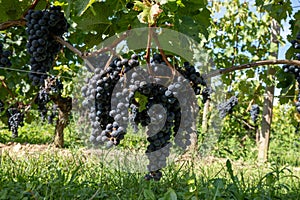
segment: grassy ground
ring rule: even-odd
[[[300,168],[293,165],[288,166],[274,163],[258,164],[252,161],[232,161],[222,158],[210,157],[202,158],[180,159],[163,170],[163,179],[158,182],[144,180],[144,173],[136,172],[129,172],[104,161],[102,157],[85,148],[76,140],[71,131],[66,136],[67,149],[57,149],[46,143],[51,143],[51,127],[36,139],[28,134],[26,125],[21,131],[20,138],[16,141],[12,142],[6,130],[2,129],[0,133],[0,143],[7,143],[0,145],[0,199],[122,199],[167,199],[262,199],[300,199]],[[30,139],[31,144],[24,144],[25,139]],[[45,143],[42,145],[35,145],[38,143]],[[30,134],[38,134],[31,131]]]

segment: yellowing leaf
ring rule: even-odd
[[[138,16],[137,16],[140,22],[143,23],[147,23],[148,19],[147,21],[149,15],[150,9],[144,9],[141,13],[140,12]]]
[[[65,72],[70,71],[72,70],[66,65],[61,65],[53,67],[54,70]]]
[[[146,106],[148,102],[148,98],[144,95],[138,92],[135,92],[134,98],[137,103],[138,101],[139,107],[139,112],[141,112],[146,109]]]
[[[143,10],[147,8],[147,6],[140,1],[136,1],[135,0],[133,9],[137,11],[139,11]]]

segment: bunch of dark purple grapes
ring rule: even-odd
[[[283,68],[284,72],[294,74],[296,80],[298,84],[298,90],[299,88],[297,100],[295,104],[297,112],[300,113],[300,68],[299,66],[289,65],[283,65]],[[297,39],[291,41],[292,47],[297,50],[300,49],[300,45],[299,41],[300,39],[300,31],[297,35]],[[295,56],[294,54],[293,59],[300,60],[300,53],[295,53]]]
[[[177,98],[179,94],[184,97],[190,97],[187,94],[188,88],[192,86],[192,88],[196,94],[200,94],[200,89],[199,84],[203,83],[200,75],[187,63],[185,63],[185,69],[182,69],[183,76],[176,77],[171,84],[165,86],[168,80],[164,81],[158,75],[166,73],[164,70],[169,68],[162,62],[161,55],[157,54],[154,55],[151,64],[151,70],[153,74],[149,76],[145,69],[139,66],[138,56],[134,53],[130,59],[123,59],[117,58],[112,61],[107,68],[103,69],[97,68],[94,75],[87,81],[87,85],[83,86],[81,91],[84,97],[83,106],[89,109],[89,117],[92,127],[90,141],[95,145],[106,143],[106,147],[118,145],[125,135],[128,124],[147,126],[147,139],[149,143],[146,152],[149,162],[148,167],[149,173],[144,177],[147,179],[159,180],[163,174],[159,170],[166,166],[166,161],[171,147],[170,142],[171,138],[175,138],[175,143],[183,149],[190,145],[190,134],[176,134],[181,130],[190,130],[193,125],[189,115],[193,111],[187,111],[182,115],[180,103]],[[152,108],[158,105],[162,108],[154,112]],[[188,98],[186,98],[184,104],[191,105]]]
[[[254,106],[253,104],[250,110],[251,119],[255,124],[257,121],[257,119],[259,115],[260,109],[258,104],[254,104]]]
[[[225,118],[227,114],[231,114],[233,112],[233,108],[238,104],[238,100],[236,96],[233,96],[226,101],[222,103],[221,103],[218,105],[219,115],[221,119]]]
[[[31,56],[30,60],[31,70],[29,76],[32,81],[33,85],[42,85],[47,77],[47,73],[52,67],[55,57],[62,47],[62,45],[55,40],[53,36],[57,36],[61,37],[68,29],[69,25],[63,13],[60,6],[54,6],[47,10],[29,10],[28,14],[25,16],[26,22],[26,31],[28,35],[27,51]]]
[[[18,128],[21,126],[23,126],[24,114],[17,108],[9,108],[8,111],[8,126],[10,131],[12,131],[12,138],[14,138],[18,137]]]

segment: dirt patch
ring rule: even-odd
[[[24,144],[12,142],[8,142],[10,143],[4,144],[0,143],[0,153],[1,151],[16,152],[24,151],[29,152],[41,152],[46,150],[47,149],[51,148],[51,145],[41,144],[30,144],[26,143]]]

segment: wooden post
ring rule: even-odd
[[[272,119],[273,110],[274,92],[274,85],[269,85],[271,86],[267,86],[265,92],[264,96],[263,113],[262,119],[261,130],[259,135],[258,148],[258,161],[261,162],[266,162],[268,158],[268,151],[269,147],[270,135]],[[276,20],[273,19],[271,23],[271,42],[276,44],[279,45],[277,38],[280,32],[280,28]],[[275,69],[273,67],[269,67],[267,73],[271,80],[274,78],[275,73]],[[278,52],[272,52],[272,55],[277,58],[278,56]]]

